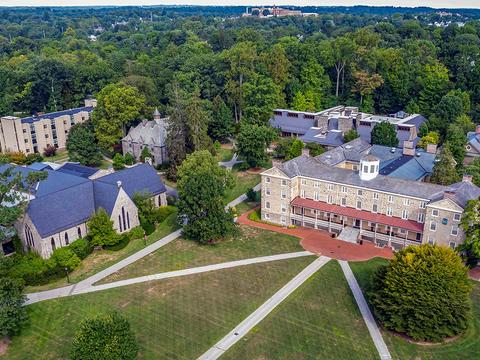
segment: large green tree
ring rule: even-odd
[[[26,297],[23,293],[23,284],[21,280],[8,277],[0,277],[0,336],[2,337],[15,335],[19,333],[22,326],[27,321],[27,313],[24,304]]]
[[[232,135],[234,130],[234,126],[233,115],[231,111],[220,96],[218,95],[213,99],[212,110],[212,116],[210,121],[208,125],[208,133],[212,138],[213,140],[217,140],[223,143],[227,142]]]
[[[443,185],[449,185],[459,181],[460,177],[456,169],[457,164],[450,149],[449,143],[445,143],[439,155],[439,159],[434,165],[432,174],[431,178],[431,182]]]
[[[110,84],[102,89],[97,95],[98,106],[94,109],[92,116],[96,137],[101,148],[108,151],[112,151],[115,144],[117,144],[126,133],[128,127],[141,119],[143,115],[147,113],[146,99],[136,88],[122,84]]]
[[[227,170],[218,166],[217,160],[209,152],[204,150],[191,153],[178,169],[178,192],[179,198],[177,203],[178,209],[178,218],[180,223],[183,224],[183,230],[186,237],[202,243],[208,243],[224,237],[232,232],[234,228],[233,215],[231,211],[225,211],[225,201],[224,199],[226,191],[233,186],[234,179],[231,173]]]
[[[280,88],[268,77],[255,74],[249,81],[244,84],[243,89],[245,98],[244,101],[244,120],[251,124],[266,125],[272,115],[273,110],[277,107],[280,101]]]
[[[376,124],[373,128],[371,134],[371,143],[374,144],[392,147],[397,147],[399,142],[396,131],[395,127],[396,126],[388,122],[384,121]]]
[[[467,269],[463,264],[461,259],[451,248],[426,244],[419,246],[410,246],[396,253],[389,264],[380,268],[371,282],[368,296],[376,316],[387,329],[408,335],[415,340],[438,341],[460,334],[467,329],[471,316],[471,302],[470,298],[471,286]]]
[[[264,164],[268,158],[266,151],[267,148],[276,137],[277,135],[274,129],[269,126],[264,126],[245,124],[243,124],[237,137],[237,142],[236,147],[240,158],[247,162],[250,167],[255,167],[264,165]]]
[[[92,216],[89,220],[87,224],[88,228],[88,234],[91,244],[97,246],[104,246],[115,245],[120,240],[120,236],[117,233],[113,227],[113,222],[110,218],[107,213],[104,209],[100,207]]]
[[[95,136],[93,126],[90,121],[85,123],[74,125],[70,130],[68,138],[67,137],[66,147],[68,151],[70,160],[88,166],[98,166],[103,158]]]
[[[475,266],[480,258],[480,199],[469,200],[464,210],[461,221],[461,227],[465,234],[465,239],[463,243],[460,247],[461,250],[464,254],[469,264]]]

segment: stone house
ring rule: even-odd
[[[135,127],[130,128],[129,132],[122,140],[122,148],[123,154],[130,153],[139,162],[143,148],[147,147],[152,155],[152,163],[156,166],[160,165],[168,160],[168,155],[166,146],[167,132],[167,124],[168,118],[162,118],[157,108],[153,115],[153,120],[149,121],[145,120]]]
[[[480,197],[480,189],[471,182],[471,177],[465,177],[462,182],[448,186],[444,186],[418,181],[399,178],[379,174],[379,159],[371,154],[361,158],[358,171],[327,165],[305,153],[301,156],[284,163],[275,163],[273,167],[261,174],[261,211],[263,220],[284,226],[295,225],[324,230],[337,235],[347,228],[355,233],[358,240],[370,241],[380,246],[392,246],[395,250],[411,244],[434,243],[454,248],[463,242],[464,236],[459,226],[463,210],[468,200]]]
[[[466,151],[464,163],[467,164],[471,162],[476,158],[480,157],[480,125],[477,125],[475,131],[467,133],[467,143],[465,146],[465,151]]]
[[[67,167],[68,171],[52,170],[46,170],[48,174],[47,179],[38,183],[28,204],[24,217],[16,223],[15,228],[26,250],[36,251],[42,258],[48,258],[56,248],[66,246],[76,240],[85,236],[88,232],[87,223],[94,212],[101,207],[106,211],[113,223],[115,230],[119,233],[126,232],[139,225],[138,211],[133,201],[133,197],[136,192],[150,193],[156,206],[166,205],[166,188],[153,167],[147,164],[141,164],[122,170],[98,177],[99,172],[77,164],[73,167]],[[24,176],[34,170],[27,167],[16,167],[16,171],[21,172]]]

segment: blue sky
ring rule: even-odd
[[[269,1],[241,0],[0,0],[0,6],[67,6],[120,5],[173,5],[178,4],[201,5],[244,5],[269,4]],[[480,0],[403,0],[399,2],[398,0],[275,0],[270,3],[278,5],[287,4],[300,6],[305,5],[337,6],[366,5],[380,6],[385,5],[414,7],[415,6],[427,6],[439,8],[458,8],[462,7],[467,8],[480,8]]]

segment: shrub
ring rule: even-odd
[[[167,204],[170,206],[175,206],[177,201],[177,198],[173,196],[167,196]]]
[[[132,154],[131,154],[127,152],[124,156],[124,161],[126,165],[133,165],[135,163],[135,159]]]
[[[16,164],[21,165],[25,164],[26,159],[26,155],[22,152],[12,152],[8,154],[10,158],[10,162],[12,162]]]
[[[36,253],[31,252],[23,256],[17,256],[11,271],[11,276],[23,279],[27,285],[40,285],[45,284],[52,280],[60,278],[65,275],[65,270],[59,267],[57,263],[52,259],[43,259]]]
[[[164,221],[168,216],[176,211],[176,208],[173,206],[168,205],[166,206],[162,206],[158,208],[158,216],[157,220],[159,224],[160,223]]]
[[[118,153],[116,153],[113,158],[112,165],[114,170],[121,170],[125,168],[125,161],[122,155]]]
[[[144,231],[142,227],[141,226],[137,226],[129,231],[128,234],[130,240],[143,238],[144,234]]]
[[[139,347],[134,335],[131,330],[127,319],[117,312],[110,312],[112,313],[97,315],[82,322],[80,328],[75,337],[71,352],[71,360],[82,360],[86,359],[93,360],[132,360],[136,359]]]
[[[113,222],[103,208],[99,208],[93,215],[88,222],[89,236],[91,240],[92,245],[99,246],[109,246],[114,245],[119,242],[120,239],[113,227]]]
[[[309,149],[309,155],[313,157],[320,155],[325,152],[325,149],[320,144],[311,142],[306,144],[306,148]]]
[[[141,222],[141,226],[147,235],[148,235],[152,234],[155,230],[155,225],[150,222],[146,221],[145,222]]]
[[[84,259],[92,252],[93,248],[93,247],[87,239],[83,238],[82,238],[73,242],[68,246],[80,259]]]
[[[379,269],[372,280],[371,289],[368,293],[369,299],[376,315],[387,329],[406,334],[416,340],[439,341],[447,337],[457,335],[466,329],[469,321],[471,304],[470,299],[471,285],[469,281],[467,269],[463,264],[460,257],[450,248],[429,245],[425,244],[420,246],[410,246],[396,253],[390,264]]]
[[[81,260],[74,251],[67,247],[62,247],[64,248],[59,248],[54,251],[51,258],[56,264],[58,266],[63,269],[67,268],[69,272],[73,270],[80,264]]]
[[[0,280],[0,337],[11,336],[19,333],[22,325],[26,322],[27,318],[26,308],[23,304],[25,300],[25,296],[22,291],[23,289],[23,283],[21,280],[12,278],[2,277]]]
[[[119,240],[116,244],[112,245],[105,246],[106,249],[109,250],[114,251],[118,251],[126,247],[130,241],[131,239],[128,233],[124,233],[120,235],[119,236]]]
[[[56,147],[50,145],[45,148],[44,149],[43,153],[45,157],[51,157],[56,155],[57,149]]]
[[[259,202],[260,200],[260,196],[259,192],[257,192],[252,188],[250,188],[247,192],[246,194],[248,201],[253,202]]]
[[[27,155],[25,160],[25,164],[30,165],[34,163],[35,162],[41,162],[43,161],[43,157],[38,153],[35,153]]]

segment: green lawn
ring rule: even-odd
[[[250,189],[257,185],[260,181],[260,174],[252,174],[245,171],[238,171],[234,169],[232,172],[236,178],[236,182],[234,188],[230,189],[226,194],[225,199],[227,203],[228,203],[235,199],[241,195],[246,193]]]
[[[251,332],[230,349],[222,359],[360,359],[378,359],[378,354],[339,265],[336,261],[332,260],[322,268],[296,291],[291,295]]]
[[[145,247],[144,239],[134,239],[124,248],[117,251],[107,250],[95,251],[82,261],[79,267],[69,275],[71,283],[76,283],[104,269],[129,256]],[[147,245],[148,245],[164,237],[179,228],[176,222],[176,212],[170,215],[157,228],[147,239]],[[25,290],[26,293],[51,289],[68,285],[66,277],[42,286],[28,287]]]
[[[58,150],[54,156],[48,157],[44,157],[44,161],[55,162],[63,162],[68,161],[69,157],[68,152],[67,150]]]
[[[251,210],[257,206],[259,206],[259,203],[245,201],[235,206],[238,215],[241,215]]]
[[[67,359],[73,337],[81,321],[87,316],[114,309],[118,310],[127,317],[138,340],[140,347],[139,359],[195,359],[207,350],[289,281],[315,258],[306,257],[235,268],[159,281],[150,282],[99,292],[51,300],[27,306],[30,321],[19,336],[13,338],[5,359]]]
[[[233,149],[221,148],[220,148],[217,153],[216,157],[219,162],[226,162],[231,160],[233,156]]]
[[[299,251],[304,251],[299,242],[299,238],[247,226],[239,225],[239,234],[215,245],[200,245],[196,242],[180,238],[168,244],[140,260],[103,279],[100,283],[104,283],[141,276],[175,270],[230,261],[262,256]]]
[[[471,325],[464,335],[452,342],[441,345],[432,345],[428,346],[413,344],[388,331],[382,331],[386,343],[393,358],[401,360],[431,360],[475,359],[479,357],[480,351],[480,284],[475,281],[472,296],[474,318]],[[365,288],[369,279],[376,269],[388,261],[381,259],[372,259],[372,261],[349,263],[361,287]]]

